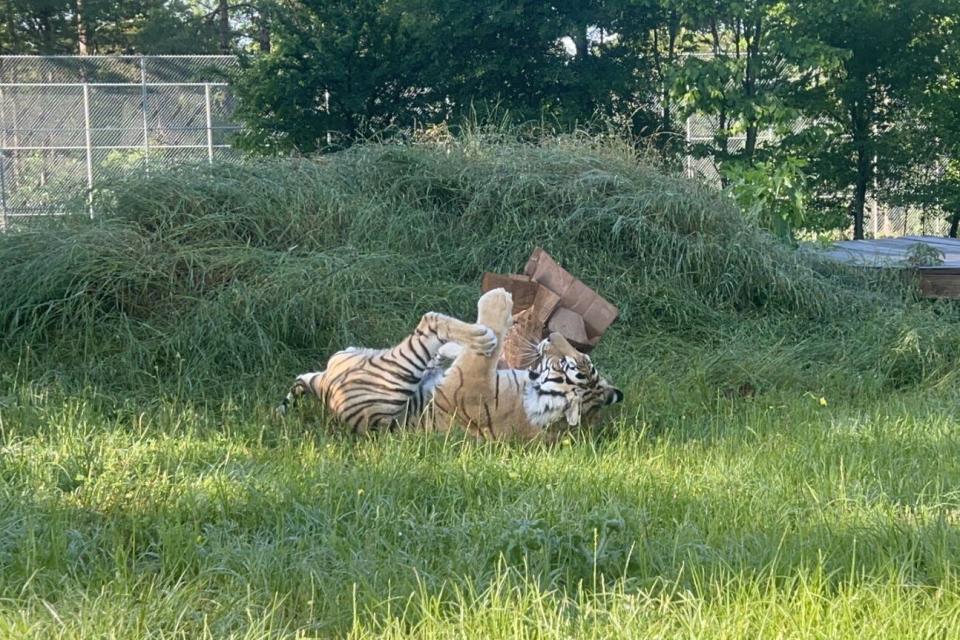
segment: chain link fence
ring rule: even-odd
[[[167,55],[163,56],[0,56],[0,231],[32,216],[57,214],[82,205],[93,215],[90,192],[113,176],[165,163],[208,161],[233,155],[229,136],[239,128],[232,119],[234,105],[227,81],[227,73],[238,65],[234,56]],[[948,224],[943,218],[905,207],[882,208],[875,202],[869,204],[865,232],[875,237],[909,235],[945,235]],[[718,125],[711,117],[696,114],[685,121],[685,139],[688,145],[711,141]],[[718,184],[719,175],[712,159],[688,156],[684,164],[687,175]],[[744,147],[745,137],[731,137],[728,142],[731,151]],[[772,132],[761,132],[759,142],[772,142]]]
[[[918,207],[885,206],[873,199],[868,199],[864,219],[864,231],[866,236],[875,238],[923,235],[946,236],[949,229],[949,222],[941,215],[932,214]],[[696,113],[685,120],[685,139],[687,146],[712,142],[719,126],[714,117]],[[686,176],[720,186],[720,174],[712,157],[698,157],[689,154],[685,159],[684,168]],[[727,141],[729,151],[736,152],[744,149],[746,142],[746,136],[730,136]],[[772,131],[760,131],[758,135],[758,144],[775,143],[777,138]],[[791,126],[791,133],[798,134],[808,123],[804,121],[798,121]],[[852,236],[852,225],[849,232]]]
[[[231,118],[234,106],[227,82],[227,72],[238,64],[234,56],[0,56],[0,227],[7,228],[28,217],[61,213],[82,203],[94,214],[88,199],[92,190],[113,175],[170,162],[213,160],[231,154],[230,135],[238,128]]]

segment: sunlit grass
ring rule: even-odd
[[[728,402],[678,415],[658,426],[627,416],[599,435],[548,448],[476,443],[418,433],[356,441],[327,433],[309,413],[275,424],[235,409],[181,411],[164,405],[145,414],[109,415],[93,402],[70,398],[32,400],[22,389],[15,406],[1,409],[3,432],[0,481],[0,629],[10,637],[197,637],[352,634],[356,637],[739,637],[748,636],[917,637],[954,633],[960,609],[954,565],[960,551],[960,443],[957,408],[948,397],[913,393],[862,404],[822,402],[809,396]]]

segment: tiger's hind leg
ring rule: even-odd
[[[433,375],[437,366],[437,355],[443,345],[452,342],[462,344],[469,353],[487,354],[495,350],[497,338],[488,328],[433,312],[425,313],[412,333],[390,349],[378,350],[351,348],[337,353],[328,360],[325,372],[299,376],[278,411],[282,412],[309,389],[343,423],[358,433],[383,429],[391,429],[407,424],[408,420],[419,415],[431,395]]]
[[[431,418],[431,426],[439,430],[447,430],[456,422],[465,427],[468,432],[484,436],[494,436],[495,418],[501,410],[500,386],[498,380],[497,365],[503,346],[503,339],[512,321],[512,295],[503,289],[495,289],[484,294],[478,302],[478,315],[477,324],[486,327],[496,339],[496,346],[489,353],[466,349],[461,351],[436,385],[433,404],[434,414]]]
[[[454,343],[482,355],[490,355],[494,351],[498,344],[497,336],[490,328],[480,323],[468,323],[446,315],[434,312],[428,312],[423,316],[414,333],[407,341],[419,338],[419,342],[427,352],[428,360],[432,360],[437,356],[444,344]],[[404,341],[397,348],[404,346]]]

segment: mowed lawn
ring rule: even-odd
[[[476,443],[420,433],[356,440],[333,433],[308,409],[278,423],[254,403],[208,409],[174,401],[144,410],[100,412],[96,400],[48,397],[22,386],[0,400],[0,634],[9,638],[524,637],[656,638],[839,637],[960,637],[960,592],[954,562],[960,555],[960,413],[953,392],[917,391],[851,400],[795,394],[700,403],[682,410],[644,404],[640,386],[617,423],[597,437],[574,439],[552,448]]]

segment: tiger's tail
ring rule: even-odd
[[[285,414],[290,407],[295,405],[304,394],[310,392],[314,392],[314,384],[323,376],[324,372],[302,374],[298,376],[288,392],[275,409],[276,413],[281,416]]]

